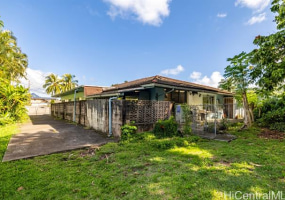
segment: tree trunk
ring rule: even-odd
[[[247,128],[252,126],[253,118],[253,114],[249,106],[247,98],[246,92],[243,92],[242,96],[243,102],[243,106],[245,114],[244,119],[244,126],[243,128],[247,127]]]

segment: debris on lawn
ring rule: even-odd
[[[20,191],[24,189],[24,187],[22,186],[18,188],[17,191]]]
[[[96,151],[96,150],[100,150],[100,148],[96,146],[92,147],[93,146],[89,147],[89,148],[85,150],[80,152],[80,157],[93,156],[95,155]]]
[[[261,167],[262,165],[251,162],[248,164],[252,165],[256,167]]]
[[[109,162],[109,157],[114,153],[106,153],[102,155],[101,155],[99,159],[101,160],[106,159],[108,164]]]
[[[274,130],[271,130],[267,128],[263,128],[262,130],[261,128],[261,132],[258,136],[259,138],[272,139],[276,139],[283,140],[285,137],[285,133]]]

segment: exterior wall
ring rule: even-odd
[[[150,100],[150,91],[148,90],[142,90],[141,92],[140,90],[139,96],[139,100]]]
[[[201,93],[203,92],[196,94],[192,95],[191,92],[187,92],[187,96],[188,96],[187,100],[187,104],[190,105],[203,105],[203,96],[210,95],[208,96],[213,96],[214,98],[215,105],[216,104],[223,104],[224,102],[224,96],[219,94],[205,93]]]
[[[68,94],[70,95],[65,95],[61,97],[61,100],[72,101],[74,100],[74,94]],[[79,97],[79,100],[85,100],[84,96],[84,92],[83,91],[81,92],[76,93],[76,98],[78,99]]]
[[[151,91],[150,100],[154,100],[163,101],[165,100],[165,93],[164,88],[160,88],[156,87],[154,88],[153,88],[149,91]]]
[[[187,104],[190,105],[202,105],[203,103],[203,97],[201,94],[199,97],[199,94],[195,94],[193,95],[189,92],[187,92],[187,97],[188,95],[187,100]]]

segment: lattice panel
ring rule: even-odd
[[[165,119],[169,117],[170,117],[171,102],[165,101],[147,101],[142,100],[138,101],[126,101],[126,119],[131,121],[135,121],[137,125],[138,124],[152,124],[156,122],[160,119]]]

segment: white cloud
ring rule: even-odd
[[[247,7],[255,11],[256,12],[260,12],[262,11],[269,5],[270,1],[271,0],[238,0],[235,2],[235,6],[238,6]]]
[[[31,93],[35,93],[40,96],[45,97],[50,96],[48,95],[47,95],[43,86],[45,82],[45,76],[49,75],[50,73],[39,71],[41,70],[36,70],[29,68],[28,67],[26,71],[27,73],[27,79],[22,79],[20,80],[22,85],[26,87],[29,87],[30,85],[30,91]]]
[[[184,69],[182,65],[178,65],[177,67],[172,69],[168,69],[161,71],[161,74],[166,75],[177,75],[183,71],[184,71]]]
[[[190,74],[190,78],[195,80],[200,78],[202,74],[200,73],[202,72],[197,72],[195,71]]]
[[[223,18],[227,17],[227,13],[218,13],[217,16],[219,18]]]
[[[201,77],[202,74],[199,72],[195,72],[195,71],[191,73],[190,78],[194,80],[192,81],[199,84],[207,85],[213,87],[218,87],[219,83],[223,78],[223,77],[220,72],[216,71],[212,73],[210,77],[207,76]]]
[[[106,2],[110,3],[110,8],[107,14],[112,18],[114,19],[115,17],[119,16],[123,18],[127,18],[130,16],[135,16],[136,20],[137,20],[145,24],[154,25],[154,26],[158,26],[162,24],[162,19],[165,17],[169,16],[170,12],[169,8],[169,4],[172,0],[103,0]]]
[[[260,23],[264,21],[265,19],[266,21],[266,13],[262,13],[256,16],[252,16],[254,17],[250,18],[246,24],[248,25],[252,25],[256,23]]]

